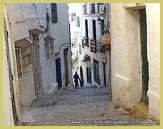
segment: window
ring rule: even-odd
[[[54,42],[52,41],[45,41],[45,44],[46,56],[47,59],[50,59],[54,53]]]
[[[79,54],[82,54],[81,45],[80,43],[79,46]]]
[[[102,53],[106,53],[106,49],[105,48],[100,46],[100,50],[98,50]]]
[[[88,37],[88,20],[85,20],[85,37]]]
[[[98,13],[101,13],[102,11],[103,3],[97,3],[98,7]]]
[[[96,40],[96,20],[92,20],[93,32],[93,39]]]
[[[101,20],[101,35],[104,35],[104,20]]]
[[[93,3],[89,5],[90,14],[95,14],[95,3]]]
[[[46,33],[44,32],[46,31],[43,31],[37,28],[35,28],[30,30],[29,29],[30,38],[32,41],[36,43],[39,39],[39,35],[42,34]]]
[[[52,56],[54,53],[54,42],[52,40],[50,43],[50,55]]]
[[[87,14],[87,4],[84,4],[82,7],[82,14],[85,15]]]
[[[36,42],[38,39],[38,35],[31,33],[30,32],[30,37],[33,42]]]
[[[57,4],[56,3],[52,3],[51,6],[51,11],[52,19],[52,23],[57,23],[58,22],[57,9]]]
[[[31,50],[32,52],[32,47],[31,46],[28,48],[17,48],[15,49],[16,55],[17,69],[18,73],[18,77],[21,77],[26,71],[27,73],[26,68],[26,67],[30,65],[32,62],[32,57]]]
[[[76,27],[80,27],[80,17],[78,15],[76,18]]]
[[[32,63],[32,57],[31,53],[32,51],[32,47],[27,48],[23,49],[22,50],[21,55],[22,53],[22,59],[23,67],[25,70],[25,66],[26,67],[30,64]]]
[[[103,70],[104,74],[103,72],[104,76],[104,86],[106,86],[106,66],[104,62],[103,63]]]
[[[21,77],[22,75],[22,71],[21,58],[20,53],[21,49],[17,49],[15,50],[16,54],[16,59],[17,65],[18,77]]]
[[[91,84],[92,84],[91,75],[91,68],[86,68],[87,76],[87,82]]]
[[[18,77],[20,77],[26,72],[27,72],[29,71],[25,68],[28,66],[32,63],[32,49],[33,45],[32,44],[29,40],[24,39],[20,39],[22,40],[15,41],[15,47],[16,59],[17,65]]]
[[[85,46],[89,47],[89,43],[88,32],[88,20],[86,18],[85,23],[85,36],[84,41],[83,41]]]

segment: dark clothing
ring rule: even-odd
[[[73,77],[74,79],[75,84],[75,88],[79,87],[78,86],[78,82],[79,76],[76,72]]]

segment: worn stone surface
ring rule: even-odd
[[[109,101],[109,88],[107,87],[103,87],[99,88],[95,87],[94,88],[90,87],[84,87],[86,88],[75,89],[71,89],[59,90],[52,96],[51,96],[48,94],[44,94],[41,98],[34,100],[31,106],[34,107],[39,107],[52,106],[65,105],[72,104],[70,105],[81,104],[87,103],[104,102]]]
[[[90,88],[65,90],[65,91],[61,90],[56,93],[51,99],[52,102],[53,99],[59,101],[53,101],[56,103],[52,106],[47,105],[43,107],[39,105],[40,100],[33,103],[32,107],[28,108],[26,107],[22,108],[21,112],[22,116],[21,121],[23,125],[30,126],[84,126],[88,125],[86,126],[92,125],[90,126],[107,125],[132,125],[131,121],[135,122],[137,120],[146,120],[143,118],[141,118],[137,116],[126,113],[123,112],[118,109],[115,109],[113,102],[109,101],[109,93],[108,88],[104,87],[106,88]],[[45,99],[49,102],[45,103],[48,104],[50,101],[48,98]],[[141,125],[137,123],[136,123],[134,125]],[[128,122],[129,123],[124,124],[124,122]]]

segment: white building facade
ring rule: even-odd
[[[29,106],[34,99],[41,96],[44,92],[45,93],[53,94],[57,89],[61,89],[65,87],[72,86],[71,59],[71,50],[69,32],[68,8],[68,4],[48,3],[40,3],[32,4],[34,3],[22,4],[6,4],[4,10],[5,8],[5,20],[7,27],[9,43],[13,60],[14,65],[14,69],[13,74],[14,74],[18,84],[20,97],[20,102],[21,106]]]
[[[67,4],[69,5],[69,21],[70,27],[71,43],[72,59],[72,75],[76,74],[75,73],[75,71],[79,72],[78,69],[78,51],[79,51],[78,47],[82,39],[81,24],[81,20],[82,12],[81,3],[71,3]]]
[[[109,53],[105,48],[102,48],[100,44],[102,40],[102,35],[104,35],[104,30],[108,27],[109,21],[108,22],[108,17],[109,11],[108,13],[109,4],[99,3],[88,3],[82,5],[82,12],[81,23],[82,39],[81,43],[79,45],[79,74],[82,79],[83,77],[84,82],[84,86],[109,86],[110,81],[109,80]]]

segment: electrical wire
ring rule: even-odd
[[[40,27],[43,27],[40,23],[39,17],[37,12],[37,8],[36,10],[37,6],[33,3],[35,10],[35,12],[37,16],[38,22]]]

